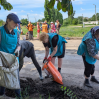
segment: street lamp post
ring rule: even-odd
[[[27,18],[29,23],[29,17],[27,13]]]
[[[84,20],[83,13],[82,15],[83,27],[84,29]]]
[[[97,20],[96,9],[96,5],[94,4],[92,5],[95,5],[95,9],[96,21],[96,26],[97,24]]]

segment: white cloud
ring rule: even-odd
[[[17,14],[17,12],[9,11],[7,11],[8,14],[11,13]]]
[[[23,18],[26,19],[27,17],[27,15],[21,15],[20,18],[23,19]]]
[[[13,0],[6,0],[13,5],[17,5],[17,7],[22,8],[29,8],[40,7],[44,7],[44,4],[45,0],[17,0],[16,2]]]
[[[33,13],[35,14],[29,14],[28,12],[29,21],[33,22],[37,22],[39,20],[37,19],[41,19],[44,18],[44,14],[39,14]],[[22,15],[18,17],[22,18],[20,19],[27,18],[27,15]]]
[[[26,12],[23,10],[21,10],[21,12]]]
[[[81,10],[86,10],[82,8],[81,8]]]
[[[32,9],[31,12],[33,12]]]

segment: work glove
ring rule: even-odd
[[[45,57],[43,61],[44,64],[47,60],[47,57]]]
[[[19,49],[16,49],[15,52],[14,52],[16,57],[19,57]]]
[[[50,55],[47,60],[48,62],[51,61],[52,57]]]

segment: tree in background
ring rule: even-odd
[[[86,18],[84,18],[84,22],[87,22],[89,20]]]
[[[28,24],[28,20],[26,19],[21,19],[22,25],[27,25]]]
[[[4,25],[6,23],[2,20],[0,20],[0,26]]]
[[[46,20],[49,22],[51,18],[51,11],[48,7],[47,4],[50,2],[47,0],[45,0],[44,9],[45,7],[44,15]]]
[[[56,13],[54,8],[52,8],[51,13],[51,20],[49,21],[55,22],[56,18],[54,17],[56,17],[55,13]]]
[[[99,20],[99,13],[95,14],[97,15],[97,20]]]
[[[48,3],[48,7],[52,9],[54,7],[55,3],[55,1],[57,1],[57,8],[59,12],[62,8],[63,13],[64,12],[68,11],[66,12],[68,12],[68,16],[72,15],[73,11],[73,8],[71,0],[49,0],[51,1]],[[45,0],[45,1],[46,1],[47,0]]]
[[[45,9],[44,13],[45,19],[43,22],[46,20],[49,22],[52,22],[50,21],[54,22],[58,19],[61,24],[63,24],[63,17],[61,13],[56,9],[54,7],[51,9],[48,8],[48,5],[49,1],[47,0],[45,0],[45,6],[44,4]]]
[[[13,9],[12,5],[8,2],[5,0],[0,0],[0,4],[5,10],[9,10]],[[1,11],[1,6],[0,9]]]
[[[82,24],[83,20],[83,17],[82,16],[78,16],[78,24]]]
[[[55,10],[55,21],[58,19],[61,25],[62,23],[63,25],[63,17],[61,13],[56,9]]]

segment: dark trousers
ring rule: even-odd
[[[29,40],[33,40],[33,31],[29,31],[28,34],[29,32]]]
[[[86,56],[82,56],[85,68],[84,73],[84,74],[86,77],[90,77],[90,75],[93,75],[95,70],[95,68],[94,64],[90,64],[86,62],[85,57]]]
[[[40,76],[42,76],[42,72],[41,68],[36,59],[34,48],[33,46],[28,53],[27,54],[27,55],[24,55],[25,53],[23,50],[22,53],[19,58],[19,72],[23,66],[24,61],[24,57],[26,56],[31,58],[33,63],[34,63],[34,64],[38,71]]]

